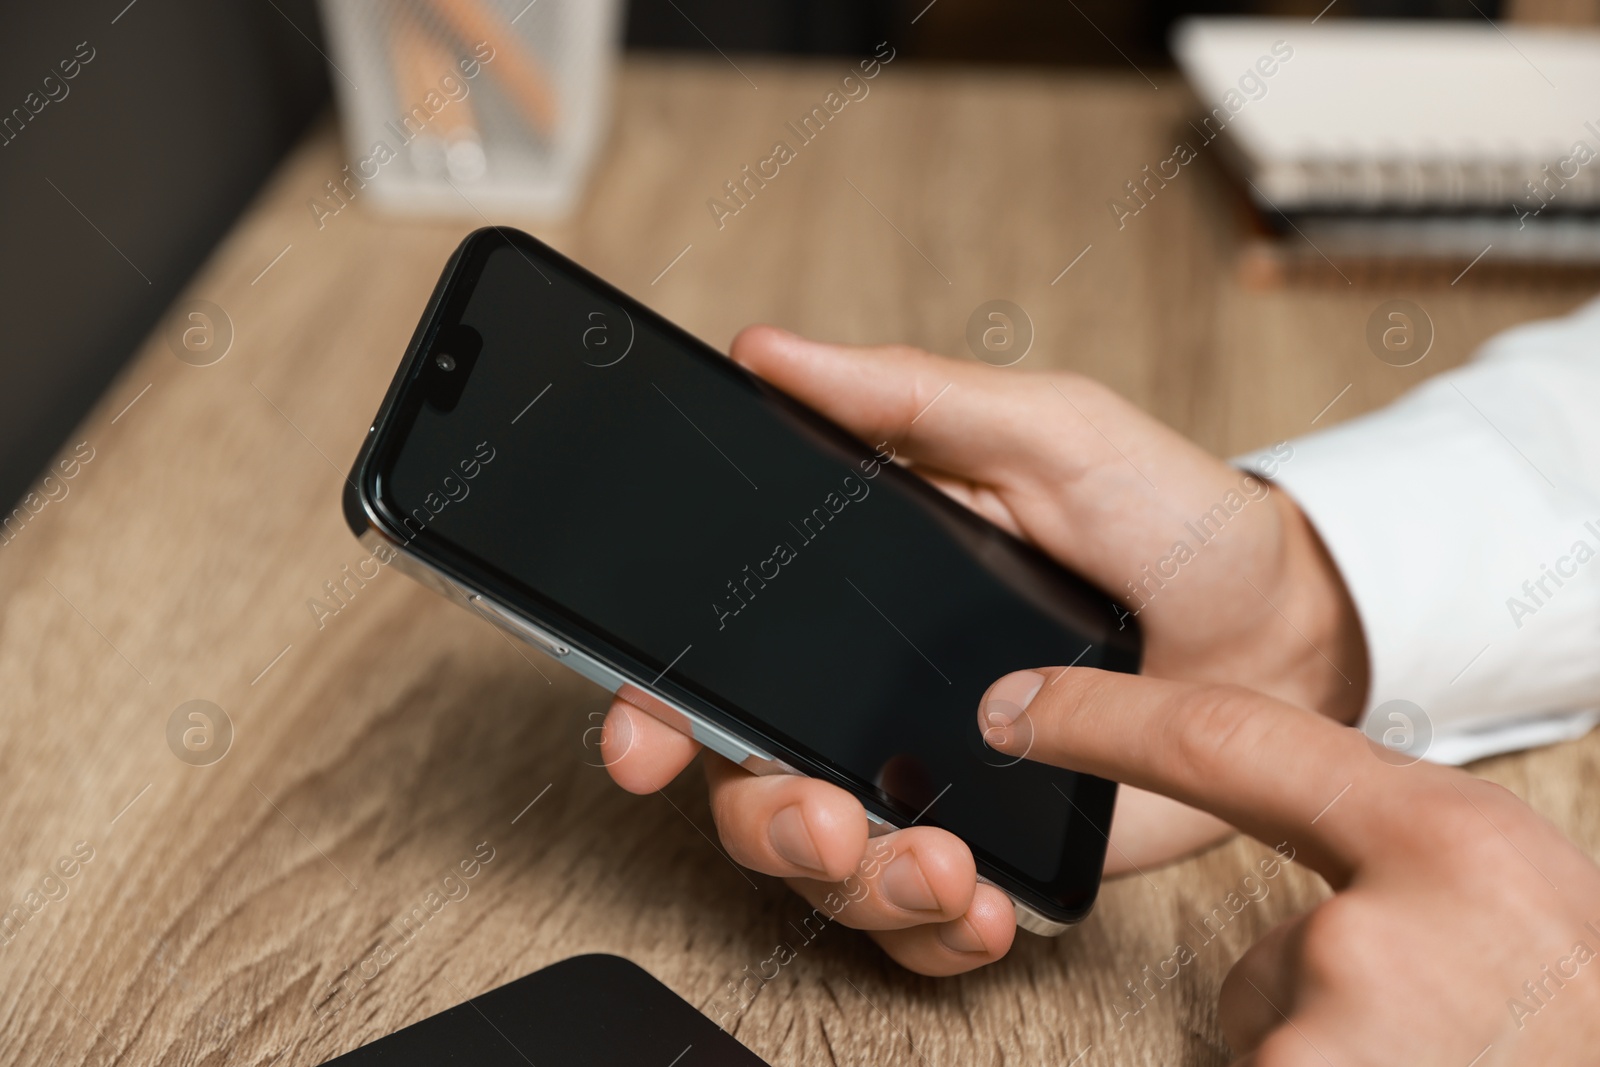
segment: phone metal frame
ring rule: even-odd
[[[370,551],[385,546],[394,553],[392,565],[419,583],[483,618],[499,629],[684,734],[751,773],[760,775],[783,774],[805,776],[803,772],[690,710],[646,688],[552,634],[487,593],[474,590],[437,569],[377,526],[362,500],[362,510],[368,525],[356,535]],[[1038,935],[1057,936],[1076,924],[1053,920],[1007,891],[1015,907],[1018,926]],[[865,808],[872,837],[903,828]],[[978,880],[993,885],[992,881],[980,875]]]
[[[391,535],[366,489],[365,471],[374,451],[378,428],[390,417],[415,361],[419,358],[468,248],[483,231],[504,229],[487,226],[464,239],[446,265],[347,479],[342,502],[347,523],[364,548],[391,551],[393,565],[418,583],[487,620],[502,631],[625,700],[749,772],[760,775],[787,774],[808,777],[806,773],[731,731],[650,688],[650,683],[627,676],[579,648],[577,644],[485,591],[441,570],[411,548],[409,542]],[[1003,890],[1012,901],[1018,927],[1041,936],[1059,936],[1087,916],[1089,908],[1071,922],[1053,918],[980,873],[977,880]],[[878,814],[863,804],[872,837],[906,828]]]

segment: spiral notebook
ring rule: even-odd
[[[1544,216],[1600,209],[1600,30],[1499,25],[1483,20],[1418,21],[1329,19],[1319,21],[1233,18],[1188,19],[1175,27],[1172,51],[1205,109],[1194,125],[1206,145],[1215,140],[1240,173],[1258,207],[1276,212],[1489,211]]]

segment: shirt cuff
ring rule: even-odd
[[[1272,481],[1293,497],[1319,533],[1346,582],[1366,636],[1371,683],[1360,727],[1377,741],[1392,724],[1383,705],[1401,699],[1421,708],[1430,740],[1412,751],[1437,762],[1459,763],[1502,752],[1579,736],[1600,721],[1600,452],[1600,314],[1599,302],[1561,323],[1523,327],[1491,344],[1480,363],[1433,378],[1389,408],[1321,433],[1237,461],[1243,467],[1273,470]],[[1584,344],[1584,359],[1569,352],[1574,331]]]

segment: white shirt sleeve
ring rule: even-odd
[[[1522,325],[1490,340],[1471,364],[1428,380],[1386,409],[1292,443],[1292,456],[1277,458],[1273,482],[1290,493],[1318,531],[1347,583],[1364,629],[1372,682],[1360,725],[1375,740],[1391,725],[1383,705],[1396,699],[1420,706],[1433,733],[1425,757],[1447,764],[1579,736],[1600,722],[1600,299],[1565,318]],[[1239,465],[1255,467],[1264,455],[1240,457]]]

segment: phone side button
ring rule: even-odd
[[[737,765],[742,765],[750,758],[772,762],[772,757],[768,754],[695,715],[688,715],[692,736],[703,745]]]
[[[534,628],[519,618],[507,612],[494,603],[477,594],[473,594],[470,599],[472,606],[481,614],[509,633],[529,643],[554,658],[563,658],[570,654],[570,649]]]

